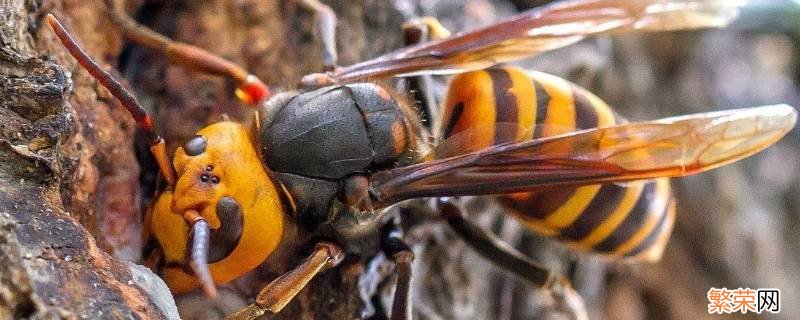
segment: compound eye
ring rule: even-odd
[[[196,135],[186,142],[184,148],[185,153],[190,156],[196,156],[201,154],[205,152],[207,145],[207,140],[204,136]]]

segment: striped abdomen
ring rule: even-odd
[[[610,126],[623,121],[600,99],[577,85],[551,75],[507,67],[465,73],[457,76],[451,82],[445,104],[445,112],[438,131],[445,139],[461,134],[470,138],[458,142],[460,150],[479,150],[499,143],[545,137],[582,129]],[[501,201],[526,226],[544,235],[560,239],[576,249],[593,251],[615,257],[634,258],[653,262],[660,258],[670,233],[674,219],[674,205],[668,179],[658,179],[621,184],[593,185],[544,193],[519,193],[502,196]]]

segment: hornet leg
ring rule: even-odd
[[[332,9],[318,0],[298,0],[300,6],[314,14],[322,46],[323,59],[324,67],[323,72],[305,75],[300,81],[298,85],[300,88],[310,90],[334,84],[337,82],[330,75],[338,66],[338,52],[336,46],[336,29],[337,19],[336,15]]]
[[[313,251],[306,260],[294,269],[284,274],[271,282],[258,293],[255,303],[246,307],[227,317],[228,320],[244,320],[254,319],[266,313],[275,314],[281,311],[317,274],[333,267],[340,263],[344,256],[341,248],[336,245],[326,242],[322,242],[317,244]]]
[[[269,88],[257,77],[249,73],[242,67],[228,60],[199,47],[173,40],[146,27],[141,25],[124,12],[124,0],[105,0],[112,21],[120,27],[126,38],[142,46],[161,52],[166,55],[171,62],[185,67],[191,70],[229,78],[233,80],[237,87],[235,94],[239,99],[248,104],[256,106],[270,97]]]
[[[395,264],[395,269],[398,275],[391,313],[391,320],[407,320],[411,319],[411,305],[410,294],[412,274],[412,264],[414,259],[414,255],[407,244],[402,239],[402,234],[397,216],[383,228],[385,236],[381,245],[386,256],[391,258]]]
[[[460,208],[447,199],[440,199],[441,215],[456,233],[469,245],[481,255],[515,275],[528,281],[535,286],[540,288],[551,285],[551,278],[550,271],[534,262],[529,258],[518,251],[488,230],[465,218]]]
[[[334,71],[337,66],[338,60],[338,55],[336,47],[336,39],[335,41],[336,31],[337,17],[332,9],[318,0],[299,0],[299,4],[304,8],[314,13],[317,26],[321,41],[323,54],[324,66],[324,72],[329,72]]]
[[[528,281],[536,287],[549,290],[558,303],[561,309],[571,314],[573,319],[584,320],[588,318],[583,300],[570,284],[569,280],[561,276],[551,275],[549,270],[539,265],[488,230],[465,218],[461,209],[448,199],[443,198],[439,200],[441,215],[458,235],[477,252],[497,265],[517,276]]]

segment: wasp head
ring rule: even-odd
[[[265,169],[259,159],[244,127],[236,122],[220,122],[205,127],[175,151],[174,164],[178,177],[174,189],[174,199],[171,207],[174,212],[197,211],[208,221],[212,229],[219,228],[220,222],[215,211],[220,200],[224,197],[233,198],[243,207],[247,207],[251,202],[266,196],[278,202],[278,196],[265,173]],[[263,187],[266,181],[268,188]]]

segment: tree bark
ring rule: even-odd
[[[99,15],[87,14],[74,4],[16,0],[2,0],[0,8],[4,13],[0,18],[0,134],[0,243],[0,318],[76,318],[80,317],[163,318],[170,315],[171,298],[157,278],[148,271],[113,258],[99,247],[109,248],[116,244],[104,238],[96,239],[91,233],[105,232],[103,221],[117,216],[131,220],[139,214],[134,205],[138,200],[118,198],[116,203],[93,201],[120,192],[133,194],[137,170],[128,138],[132,129],[127,118],[113,119],[115,108],[103,102],[103,95],[86,75],[78,72],[71,79],[70,72],[77,70],[75,62],[65,57],[60,46],[49,31],[41,27],[45,13],[52,12],[65,17],[80,17],[74,27],[88,29],[95,24],[104,24]],[[102,57],[113,49],[113,34],[95,29],[93,41],[83,41],[89,51]],[[111,166],[118,161],[121,166]]]

